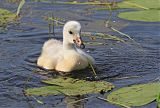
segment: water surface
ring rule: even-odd
[[[79,108],[83,107],[88,108],[120,108],[120,107],[103,101],[95,98],[91,98],[85,101],[80,102],[73,105],[67,105],[67,102],[70,102],[74,100],[92,96],[99,96],[103,97],[103,95],[97,94],[91,94],[79,97],[66,97],[62,95],[58,96],[38,97],[37,98],[45,103],[44,105],[39,104],[30,96],[28,100],[23,94],[22,91],[24,87],[38,87],[44,85],[39,81],[52,75],[42,75],[36,72],[43,71],[36,66],[36,62],[37,58],[40,54],[41,48],[44,42],[52,37],[57,39],[62,40],[62,26],[55,26],[55,37],[53,34],[49,35],[48,32],[48,21],[44,20],[44,17],[49,16],[53,14],[57,17],[62,18],[66,20],[79,20],[82,24],[82,30],[86,32],[100,32],[112,34],[119,36],[121,35],[114,32],[105,27],[104,21],[105,21],[109,14],[109,12],[105,10],[99,11],[95,11],[90,8],[95,8],[95,6],[79,5],[57,5],[50,3],[39,2],[35,2],[27,1],[22,11],[22,18],[19,25],[9,25],[7,31],[0,32],[0,107],[3,108],[44,108],[51,108],[53,107],[64,108],[67,106],[69,108]],[[106,45],[94,46],[87,45],[85,51],[86,51],[95,58],[96,61],[97,73],[100,79],[113,83],[117,88],[127,86],[134,84],[152,82],[159,78],[160,74],[160,33],[160,22],[153,23],[130,21],[120,19],[116,17],[117,13],[122,10],[114,10],[112,18],[112,23],[117,29],[121,28],[121,32],[125,33],[131,36],[136,42],[140,43],[140,46],[130,41],[126,44],[114,41],[100,40],[107,43]],[[0,7],[8,9],[15,12],[17,7],[17,4],[8,3],[2,0]],[[139,108],[155,108],[156,104],[154,102],[150,104]],[[87,69],[82,71],[82,73],[90,73]],[[91,74],[87,74],[81,77],[85,78]],[[83,37],[86,42],[90,39]],[[72,75],[75,77],[79,77],[79,75]],[[122,77],[131,77],[126,79]],[[27,83],[27,78],[29,80]]]

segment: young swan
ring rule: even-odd
[[[46,69],[53,69],[59,71],[66,72],[70,72],[74,70],[79,70],[84,69],[89,66],[89,63],[94,64],[94,60],[91,56],[84,52],[80,49],[76,47],[76,45],[80,47],[82,46],[84,47],[80,34],[81,26],[79,22],[75,21],[69,21],[64,25],[63,32],[63,43],[60,41],[53,39],[51,39],[45,42],[42,49],[42,52],[37,62],[38,66],[42,67]]]

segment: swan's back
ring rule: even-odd
[[[62,42],[54,39],[49,39],[51,40],[46,41],[43,46],[42,51],[42,53],[51,54],[54,54],[60,51],[61,49],[62,51],[63,45],[62,47]],[[52,56],[53,56],[54,55],[52,55]]]

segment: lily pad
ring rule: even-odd
[[[38,88],[30,88],[26,90],[26,93],[29,95],[44,95],[42,96],[53,95],[64,94],[69,96],[82,95],[92,93],[98,93],[102,91],[106,91],[111,90],[114,86],[110,83],[102,81],[91,81],[93,82],[82,80],[70,78],[57,78],[55,79],[54,79],[45,80],[41,81],[47,84],[50,84],[50,86],[46,86]]]
[[[126,87],[122,88],[111,93],[107,96],[107,100],[112,103],[115,104],[123,106],[127,107],[126,106],[130,107],[128,106],[141,106],[149,103],[155,100],[157,96],[157,95],[160,91],[160,83],[148,83],[149,84],[132,85],[134,86]]]
[[[160,15],[159,17],[160,10],[147,10],[143,11],[138,11],[128,12],[124,12],[119,14],[118,17],[130,20],[141,21],[153,22],[157,22],[160,21]]]

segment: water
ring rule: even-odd
[[[90,98],[87,100],[71,105],[66,103],[79,99],[89,97],[99,96],[103,97],[103,95],[97,94],[91,94],[79,97],[66,97],[62,95],[57,96],[39,97],[35,97],[40,100],[41,100],[46,104],[42,105],[38,103],[32,97],[26,98],[22,91],[24,87],[38,87],[44,85],[39,81],[52,75],[44,75],[40,74],[41,69],[36,66],[36,60],[40,53],[43,43],[51,37],[62,40],[62,26],[55,26],[55,36],[48,34],[48,21],[44,20],[44,17],[51,16],[52,12],[56,17],[62,18],[68,20],[79,20],[82,24],[82,30],[88,32],[88,31],[93,32],[101,32],[120,35],[104,27],[104,22],[109,12],[105,11],[94,11],[90,9],[96,6],[76,5],[53,5],[52,3],[36,2],[27,1],[22,11],[22,18],[19,25],[12,25],[8,26],[8,30],[0,34],[0,107],[3,108],[49,108],[53,107],[64,108],[66,107],[71,108],[79,108],[83,107],[88,108],[120,108],[120,107],[103,101],[96,98]],[[117,29],[121,28],[121,31],[131,36],[136,42],[140,43],[140,46],[132,42],[128,42],[128,44],[120,43],[113,41],[108,41],[100,40],[107,43],[107,45],[99,46],[93,46],[87,45],[85,50],[89,52],[96,60],[97,72],[100,80],[108,81],[114,84],[117,88],[127,86],[134,84],[152,82],[160,76],[160,63],[160,35],[159,31],[160,31],[159,23],[153,23],[130,21],[120,19],[116,17],[118,11],[114,11],[112,19],[114,21],[113,24]],[[16,11],[17,4],[13,4],[2,1],[0,7],[8,9],[12,11]],[[156,104],[154,102],[150,104],[139,108],[155,108]],[[84,78],[89,76],[91,74],[79,75]],[[81,71],[84,73],[88,73],[88,69]],[[84,40],[90,40],[84,37]],[[80,77],[75,74],[74,77]],[[131,77],[126,79],[122,77]],[[27,82],[28,78],[30,80]]]

